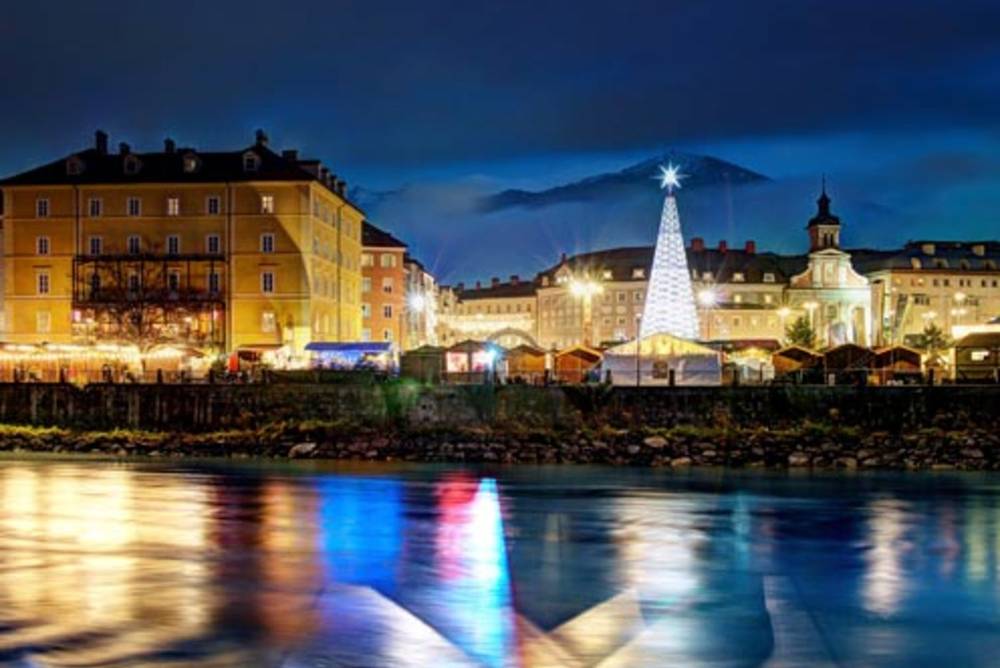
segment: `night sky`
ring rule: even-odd
[[[0,174],[6,175],[88,145],[98,126],[140,151],[159,149],[164,136],[207,150],[249,145],[254,128],[265,127],[277,149],[296,147],[368,191],[407,189],[406,204],[370,209],[373,221],[403,237],[445,279],[540,269],[562,250],[652,240],[659,211],[651,209],[647,223],[616,222],[613,209],[594,221],[585,208],[483,216],[465,200],[510,187],[540,189],[622,167],[669,150],[711,155],[773,178],[768,189],[730,201],[726,219],[683,220],[689,234],[757,239],[762,246],[801,252],[820,174],[827,174],[848,244],[876,246],[899,244],[910,238],[1000,238],[1000,1],[676,2],[261,2],[131,2],[16,2],[5,6],[0,24],[3,106],[0,116]]]

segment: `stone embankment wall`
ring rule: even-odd
[[[662,388],[483,386],[426,387],[408,383],[361,385],[287,384],[263,385],[90,385],[82,388],[61,384],[0,384],[0,423],[57,426],[80,429],[135,429],[202,432],[229,429],[251,429],[274,423],[319,421],[349,423],[359,426],[405,428],[449,427],[614,428],[666,428],[684,426],[723,428],[783,428],[807,422],[849,426],[872,430],[903,431],[927,427],[1000,429],[1000,386],[828,387],[811,386]]]

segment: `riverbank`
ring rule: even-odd
[[[236,457],[426,462],[536,464],[557,463],[655,467],[722,466],[738,468],[888,469],[907,470],[1000,470],[1000,432],[973,428],[958,430],[929,427],[905,433],[863,430],[849,426],[806,423],[781,429],[728,427],[677,427],[661,429],[577,429],[416,428],[376,429],[343,422],[279,422],[259,428],[196,433],[125,430],[100,431],[8,425],[0,425],[0,452],[73,453],[122,457]]]

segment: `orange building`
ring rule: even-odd
[[[407,249],[406,244],[384,231],[365,221],[362,230],[362,340],[392,342],[398,352],[404,345],[404,321],[406,305],[406,285],[407,277],[404,257]]]

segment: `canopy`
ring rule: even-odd
[[[305,351],[316,352],[347,353],[370,354],[379,354],[391,352],[392,342],[331,342],[313,341],[305,345]]]
[[[669,385],[672,370],[676,385],[721,385],[721,368],[720,353],[696,342],[661,333],[645,337],[640,342],[632,341],[616,346],[605,351],[602,367],[604,375],[610,372],[612,383],[618,385],[637,385],[636,371],[639,367],[639,380],[642,385]]]

